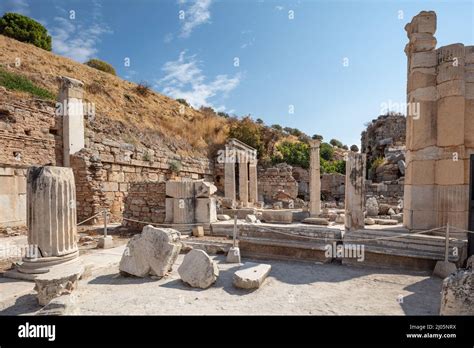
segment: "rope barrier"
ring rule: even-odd
[[[100,211],[100,212],[82,221],[78,223],[77,222],[77,226],[78,226],[88,221],[101,214],[103,214],[103,210]]]

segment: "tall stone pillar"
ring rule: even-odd
[[[44,167],[30,167],[27,176],[27,206],[28,244],[33,250],[29,250],[18,270],[23,273],[47,273],[50,267],[78,257],[76,214],[76,196],[74,176],[71,168],[46,166]]]
[[[320,140],[313,140],[310,144],[310,179],[309,183],[310,197],[310,212],[311,216],[319,216],[321,212],[321,190],[320,167]]]
[[[244,161],[240,161],[239,164],[239,200],[241,204],[242,207],[247,207],[248,205],[249,182],[248,177],[248,162]]]
[[[235,156],[229,153],[229,149],[227,146],[225,151],[224,166],[224,191],[225,197],[231,199],[235,201],[236,199],[236,191],[235,160]]]
[[[67,77],[61,77],[61,82],[58,100],[60,107],[56,109],[59,110],[60,114],[63,118],[63,166],[70,167],[70,155],[76,153],[85,147],[84,132],[84,115],[83,100],[83,84],[81,81]]]
[[[364,211],[365,189],[365,169],[366,155],[357,153],[350,151],[348,157],[346,164],[345,195],[345,227],[346,231],[351,231],[365,228],[364,227]]]
[[[258,201],[258,196],[257,175],[257,162],[256,160],[249,162],[249,199],[251,203],[257,203]]]

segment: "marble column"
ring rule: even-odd
[[[310,142],[310,180],[309,184],[310,196],[310,214],[312,217],[319,216],[321,212],[321,191],[320,168],[320,140],[314,140]]]
[[[350,151],[348,157],[346,164],[345,193],[345,227],[346,231],[351,231],[365,228],[364,227],[364,212],[365,190],[365,169],[366,155],[357,153]]]
[[[46,166],[44,167],[29,167],[27,177],[27,210],[28,240],[29,250],[18,270],[24,273],[42,273],[47,272],[49,267],[74,259],[78,257],[76,214],[76,194],[74,176],[71,168]]]
[[[248,177],[248,162],[246,161],[240,161],[239,164],[239,200],[242,207],[247,207],[248,205],[249,182]]]
[[[61,77],[61,82],[58,101],[60,105],[57,111],[63,119],[63,166],[70,167],[70,156],[85,147],[84,115],[83,100],[83,84],[81,81],[67,77]]]
[[[257,203],[258,201],[258,196],[257,175],[257,162],[256,160],[249,162],[249,199],[251,203]]]
[[[224,160],[224,189],[225,197],[231,199],[235,201],[236,199],[235,165],[235,157],[229,154],[229,149],[230,148],[226,147],[226,152]]]

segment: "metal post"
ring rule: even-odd
[[[449,252],[449,238],[450,232],[449,223],[447,223],[446,229],[446,233],[445,250],[445,262],[448,262]]]
[[[108,236],[107,235],[107,209],[104,209],[103,211],[104,227],[104,237]]]
[[[234,217],[234,221],[233,236],[233,247],[236,247],[236,243],[237,229],[237,213]]]

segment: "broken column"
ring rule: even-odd
[[[241,161],[239,161],[239,199],[242,207],[247,207],[248,205],[248,190],[249,186],[248,175],[248,163],[245,159],[241,159]]]
[[[33,253],[25,257],[18,270],[22,273],[33,274],[48,272],[50,267],[78,258],[76,215],[76,194],[74,176],[71,168],[46,166],[44,167],[29,167],[27,177],[27,207],[28,241],[29,246],[35,249]]]
[[[320,215],[321,211],[321,192],[320,169],[320,140],[314,140],[310,142],[310,183],[310,213],[312,217],[316,217]]]
[[[57,110],[63,118],[63,166],[70,167],[70,156],[85,147],[84,132],[84,122],[83,93],[83,84],[81,81],[68,77],[61,77],[61,82],[58,100],[60,104]]]
[[[364,228],[364,209],[365,187],[365,167],[366,155],[357,153],[350,151],[346,163],[345,197],[345,228],[347,232]]]

